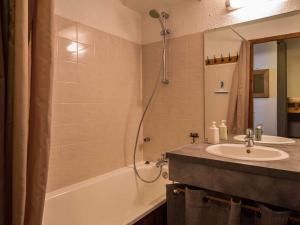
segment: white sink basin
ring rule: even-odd
[[[262,140],[260,141],[256,141],[254,140],[255,143],[268,144],[292,144],[296,142],[293,139],[282,137],[266,135],[262,135]],[[233,138],[238,141],[243,141],[244,143],[245,135],[238,135]]]
[[[289,154],[281,150],[280,150],[273,148],[261,146],[247,147],[246,148],[244,144],[221,144],[217,145],[213,145],[206,148],[206,151],[211,154],[222,157],[241,160],[252,161],[268,161],[281,160],[289,158]]]

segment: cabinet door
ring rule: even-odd
[[[166,188],[167,188],[167,224],[170,225],[185,225],[185,194],[183,193],[174,193],[174,189],[179,188],[185,189],[185,185],[179,184],[168,184]]]

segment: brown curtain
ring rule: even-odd
[[[5,124],[6,96],[6,81],[7,63],[8,31],[7,29],[8,25],[8,17],[7,2],[4,0],[0,2],[0,200],[0,225],[5,224],[5,215],[9,212],[7,212],[5,203],[6,203],[6,190],[5,183],[6,178],[5,167],[5,160],[6,156],[5,145]]]
[[[0,185],[1,196],[6,196],[4,209],[0,208],[4,219],[0,221],[2,225],[41,225],[46,188],[48,168],[50,137],[51,102],[52,90],[53,44],[52,36],[53,30],[53,5],[51,0],[39,0],[32,4],[27,0],[8,0],[6,5],[2,4],[1,12],[1,20],[6,15],[8,27],[7,31],[1,27],[2,37],[8,37],[6,44],[3,38],[2,43],[0,62],[1,70],[0,81],[1,89],[6,90],[0,92],[1,120],[4,124],[1,131],[1,155],[4,160],[0,161],[1,170]],[[2,47],[7,45],[7,55],[6,50]]]
[[[244,134],[246,129],[248,128],[249,112],[249,100],[250,76],[249,72],[250,60],[250,43],[247,41],[243,41],[240,48],[239,59],[236,65],[236,67],[233,75],[232,84],[230,92],[229,106],[227,115],[227,119],[228,131],[233,134]]]

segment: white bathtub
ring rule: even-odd
[[[162,178],[152,184],[148,184],[142,183],[136,179],[134,172],[132,167],[125,167],[111,172],[59,190],[47,194],[44,214],[43,225],[126,225],[134,223],[161,205],[165,202],[165,186],[168,181]],[[155,175],[158,171],[154,164],[147,165],[139,164],[139,170],[142,176],[149,179]]]

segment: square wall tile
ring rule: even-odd
[[[78,73],[78,65],[76,62],[63,60],[57,60],[56,71],[54,74],[54,80],[57,82],[62,82],[77,83],[79,82]]]
[[[95,43],[95,41],[100,32],[101,35],[101,31],[99,31],[86,25],[78,23],[77,26],[78,30],[77,28],[78,42],[85,44],[92,45],[96,44]]]
[[[79,103],[81,102],[80,95],[79,90],[80,92],[79,84],[77,83],[56,82],[55,82],[54,81],[53,94],[53,103]]]
[[[72,41],[77,42],[77,23],[73,21],[66,19],[60,16],[55,16],[55,23],[56,21],[55,28],[56,36],[59,37],[67,39]]]
[[[59,60],[69,61],[77,63],[78,51],[78,44],[76,41],[72,41],[68,39],[60,37],[58,39],[58,56]]]
[[[95,54],[94,45],[79,43],[78,44],[78,63],[92,64],[95,60]]]

